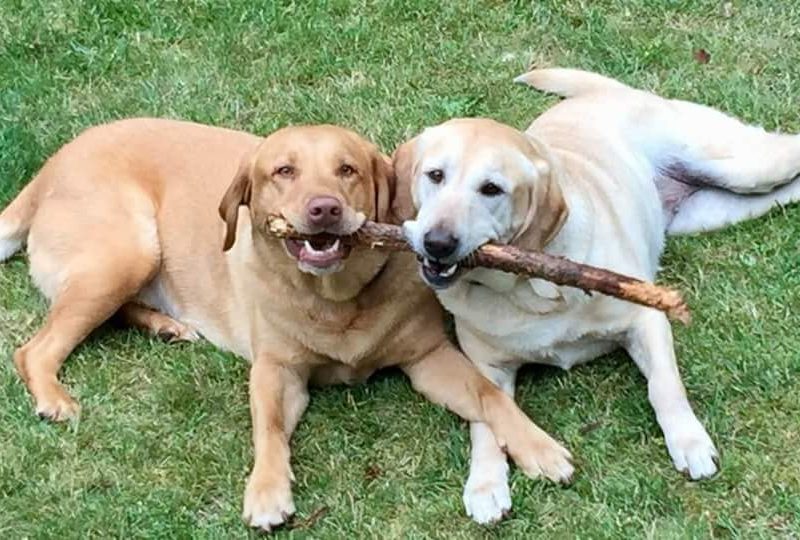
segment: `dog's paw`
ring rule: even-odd
[[[243,520],[250,526],[268,532],[286,522],[295,512],[295,508],[291,491],[291,483],[289,477],[276,481],[266,481],[257,479],[251,476],[246,487],[244,498]]]
[[[485,525],[500,521],[511,510],[511,499],[510,490],[507,479],[508,466],[505,461],[499,464],[490,464],[472,469],[464,489],[463,500],[467,514],[477,523]]]
[[[680,419],[675,419],[670,421],[671,428],[664,431],[666,444],[671,458],[676,469],[686,474],[693,480],[698,480],[711,477],[717,473],[719,460],[717,451],[711,439],[702,425],[692,413]]]
[[[154,330],[155,335],[160,339],[168,343],[173,343],[182,341],[191,342],[198,341],[200,338],[199,334],[194,330],[188,326],[180,322],[173,320],[171,320]]]
[[[58,422],[62,422],[75,419],[80,415],[80,406],[67,392],[58,382],[46,391],[40,391],[36,393],[34,397],[36,402],[35,409],[37,415],[42,419]]]
[[[574,472],[574,468],[571,462],[572,458],[571,453],[551,437],[541,430],[524,449],[520,454],[512,456],[517,464],[527,476],[534,478],[542,475],[554,482],[565,484],[571,482]]]

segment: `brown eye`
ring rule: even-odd
[[[432,183],[437,184],[441,183],[444,178],[444,172],[440,169],[432,169],[426,173],[426,174]]]
[[[294,176],[295,170],[292,166],[286,165],[279,167],[275,170],[274,174],[285,177],[290,177]]]
[[[349,177],[355,174],[356,172],[355,168],[347,164],[344,164],[340,166],[339,171],[338,171],[340,176],[345,177]]]
[[[492,182],[486,182],[480,187],[479,191],[482,195],[490,197],[494,197],[503,194],[504,192],[502,188],[496,184]]]

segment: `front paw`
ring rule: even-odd
[[[712,477],[717,473],[719,460],[717,451],[711,439],[702,425],[693,414],[687,414],[680,418],[671,419],[665,423],[669,428],[664,430],[665,440],[670,456],[676,469],[686,474],[693,480],[699,480]]]
[[[510,510],[512,505],[510,491],[507,479],[508,467],[504,460],[498,464],[486,464],[481,467],[473,467],[464,489],[463,500],[467,514],[476,522],[483,525],[499,522]]]
[[[283,524],[296,512],[291,491],[291,482],[288,477],[279,479],[262,479],[252,475],[248,481],[244,496],[244,507],[242,518],[249,526],[269,532],[274,528]]]
[[[80,407],[76,401],[70,396],[60,383],[55,383],[43,389],[39,389],[34,393],[36,414],[42,419],[49,420],[55,422],[62,422],[78,418],[80,413]]]
[[[525,439],[516,451],[512,452],[510,447],[509,452],[517,465],[521,468],[526,475],[532,478],[544,476],[554,482],[566,484],[570,482],[574,472],[574,468],[571,462],[572,458],[571,453],[562,446],[545,432],[537,429]]]

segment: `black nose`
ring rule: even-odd
[[[457,250],[459,242],[458,238],[449,231],[439,226],[428,231],[424,236],[424,247],[426,252],[432,257],[439,259],[445,259],[453,255]]]

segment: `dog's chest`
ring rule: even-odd
[[[532,319],[553,320],[558,319],[560,314],[571,309],[581,299],[576,299],[573,292],[538,279],[523,279],[512,274],[478,268],[470,272],[470,274],[450,288],[439,292],[438,296],[443,305],[458,318],[468,321],[473,327],[489,331],[494,335],[505,336],[526,329]]]
[[[384,337],[381,314],[369,309],[365,310],[356,302],[337,302],[335,306],[325,302],[313,302],[291,318],[287,324],[282,324],[284,331],[312,351],[320,355],[348,365],[356,365],[378,347]]]
[[[396,333],[411,316],[409,312],[415,302],[414,298],[398,298],[382,288],[379,295],[363,294],[349,301],[333,301],[306,296],[293,298],[292,302],[284,302],[264,310],[267,319],[263,323],[269,325],[281,335],[283,340],[287,339],[306,350],[316,357],[315,363],[331,362],[341,382],[362,379],[386,363],[384,352]],[[352,368],[353,373],[343,373]]]
[[[598,295],[588,296],[578,290],[519,279],[498,290],[498,283],[492,283],[492,287],[468,282],[440,294],[440,298],[447,309],[455,315],[457,325],[462,325],[494,348],[505,352],[510,360],[547,364],[566,369],[611,351],[617,347],[622,335],[629,324],[629,310],[619,301]]]

